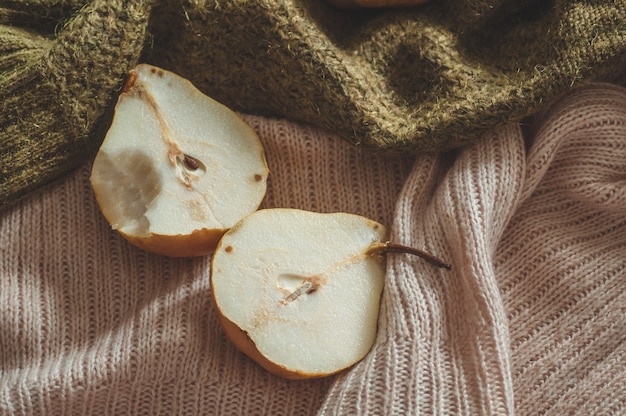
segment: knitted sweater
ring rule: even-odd
[[[541,1],[529,0],[434,0],[423,6],[403,9],[341,10],[321,0],[186,1],[172,0],[38,0],[22,2],[0,0],[0,209],[68,173],[93,157],[109,123],[115,99],[128,70],[140,61],[156,64],[188,78],[207,94],[241,112],[310,123],[331,132],[356,145],[387,151],[415,152],[445,150],[476,141],[493,127],[521,119],[546,101],[579,83],[598,78],[626,59],[626,0]]]
[[[438,155],[400,156],[354,150],[345,140],[312,127],[282,120],[245,116],[264,142],[271,174],[263,207],[294,207],[317,211],[345,211],[364,215],[390,225],[392,240],[433,252],[452,263],[452,271],[441,270],[415,258],[390,253],[375,345],[361,362],[334,377],[306,381],[290,381],[273,376],[237,350],[223,336],[210,296],[209,258],[173,259],[149,254],[131,246],[108,226],[98,209],[88,181],[90,167],[88,162],[62,181],[0,212],[0,413],[8,415],[104,414],[129,415],[308,415],[403,415],[410,414],[509,415],[623,414],[626,409],[626,173],[626,89],[615,85],[591,84],[560,97],[524,127],[512,122],[490,131],[484,139],[459,151]]]

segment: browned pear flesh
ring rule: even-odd
[[[233,111],[202,93],[187,80],[171,72],[142,63],[132,70],[117,102],[112,123],[94,161],[90,180],[100,209],[111,226],[133,244],[145,250],[170,256],[198,256],[212,253],[222,235],[238,221],[258,208],[266,192],[268,169],[262,144],[253,129]]]

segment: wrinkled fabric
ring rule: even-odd
[[[112,231],[99,212],[88,181],[88,162],[65,180],[0,213],[0,409],[4,414],[364,414],[549,414],[620,414],[626,405],[626,197],[626,89],[617,85],[591,84],[561,96],[523,126],[512,122],[491,131],[481,141],[452,153],[411,157],[356,151],[342,139],[314,128],[282,120],[245,116],[265,145],[271,172],[264,207],[293,207],[323,212],[344,211],[364,215],[390,226],[392,241],[428,250],[453,264],[450,272],[405,254],[389,254],[376,343],[361,362],[334,377],[304,381],[288,381],[269,374],[226,341],[211,302],[209,258],[171,259],[139,251]]]
[[[240,0],[236,1],[120,0],[43,0],[27,2],[0,1],[0,208],[9,205],[65,175],[92,159],[111,120],[115,100],[129,70],[139,62],[151,63],[184,76],[213,98],[240,112],[307,123],[335,134],[356,146],[387,152],[417,153],[447,150],[480,140],[489,130],[508,122],[517,122],[569,88],[606,76],[622,65],[626,56],[626,1],[518,0],[436,0],[413,8],[364,10],[341,10],[321,0]]]

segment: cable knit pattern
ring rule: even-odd
[[[535,116],[525,128],[510,123],[490,132],[484,139],[455,153],[412,157],[382,155],[356,150],[338,137],[286,121],[246,116],[264,143],[271,172],[263,207],[294,207],[323,212],[346,211],[364,215],[390,225],[392,240],[430,251],[453,263],[452,271],[440,270],[418,259],[400,254],[389,254],[376,343],[369,354],[351,369],[330,378],[293,382],[270,375],[228,343],[220,329],[210,297],[209,258],[171,259],[136,250],[110,229],[99,212],[88,181],[89,168],[86,164],[70,177],[0,213],[0,415],[98,414],[270,415],[403,415],[407,414],[520,415],[623,414],[626,407],[626,88],[607,84],[591,84],[563,96]]]

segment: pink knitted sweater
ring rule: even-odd
[[[89,182],[89,164],[55,185],[0,214],[0,414],[15,415],[308,415],[387,415],[624,414],[626,408],[626,89],[614,85],[594,84],[571,92],[549,106],[526,127],[508,123],[474,145],[446,155],[391,156],[356,150],[330,134],[281,120],[246,117],[264,143],[271,172],[264,207],[294,207],[317,211],[344,211],[363,215],[390,225],[393,241],[429,250],[453,263],[450,273],[406,255],[389,254],[376,343],[364,360],[341,374],[319,380],[289,381],[271,375],[226,342],[210,299],[209,258],[171,259],[134,249],[108,226],[97,208]]]

